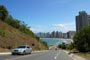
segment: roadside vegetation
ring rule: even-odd
[[[77,32],[73,39],[74,40],[73,47],[79,51],[80,52],[75,54],[77,54],[89,60],[90,60],[90,26],[88,26],[86,27],[79,32]]]
[[[63,49],[67,49],[71,51],[76,54],[80,55],[90,60],[90,26],[88,26],[78,32],[76,34],[73,39],[73,42],[70,44],[66,44],[64,43],[58,46],[58,47]]]
[[[73,45],[74,47],[75,48],[81,52],[90,52],[90,26],[86,27],[79,32],[77,32],[73,39],[74,41]]]
[[[90,52],[82,53],[84,52],[78,52],[80,53],[75,53],[76,55],[81,56],[84,58],[87,58],[85,59],[90,60]]]
[[[49,47],[47,43],[48,42],[41,41],[43,40],[39,39],[41,38],[36,36],[37,41],[40,43],[42,43],[40,46],[43,44],[44,44],[47,49],[49,49]]]
[[[42,50],[48,49],[47,46],[47,44],[46,43],[41,41],[40,39],[39,41],[39,37],[37,38],[32,31],[31,31],[29,26],[23,22],[17,19],[12,17],[7,10],[3,5],[0,5],[0,48],[3,49],[11,49],[16,47],[20,45],[29,45],[35,50],[37,50],[42,49],[40,50],[44,49]]]

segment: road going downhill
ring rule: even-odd
[[[6,58],[5,56],[5,59],[6,60],[72,60],[64,51],[60,50],[54,51],[56,50],[49,50],[51,51],[37,53],[34,53],[30,55],[18,56],[13,56],[12,58],[12,55],[10,59],[10,56]],[[2,60],[1,57],[0,55],[0,60]],[[4,56],[2,57],[4,58]],[[4,59],[3,59],[3,60],[4,60]]]

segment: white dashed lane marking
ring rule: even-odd
[[[59,50],[59,54],[58,52],[54,58],[55,59],[57,59],[58,55],[59,57],[60,52]]]

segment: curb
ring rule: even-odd
[[[10,52],[4,52],[0,53],[0,55],[8,55],[12,53]]]

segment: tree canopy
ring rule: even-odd
[[[8,12],[6,8],[2,5],[0,5],[0,18],[1,20],[5,20],[8,15]]]

